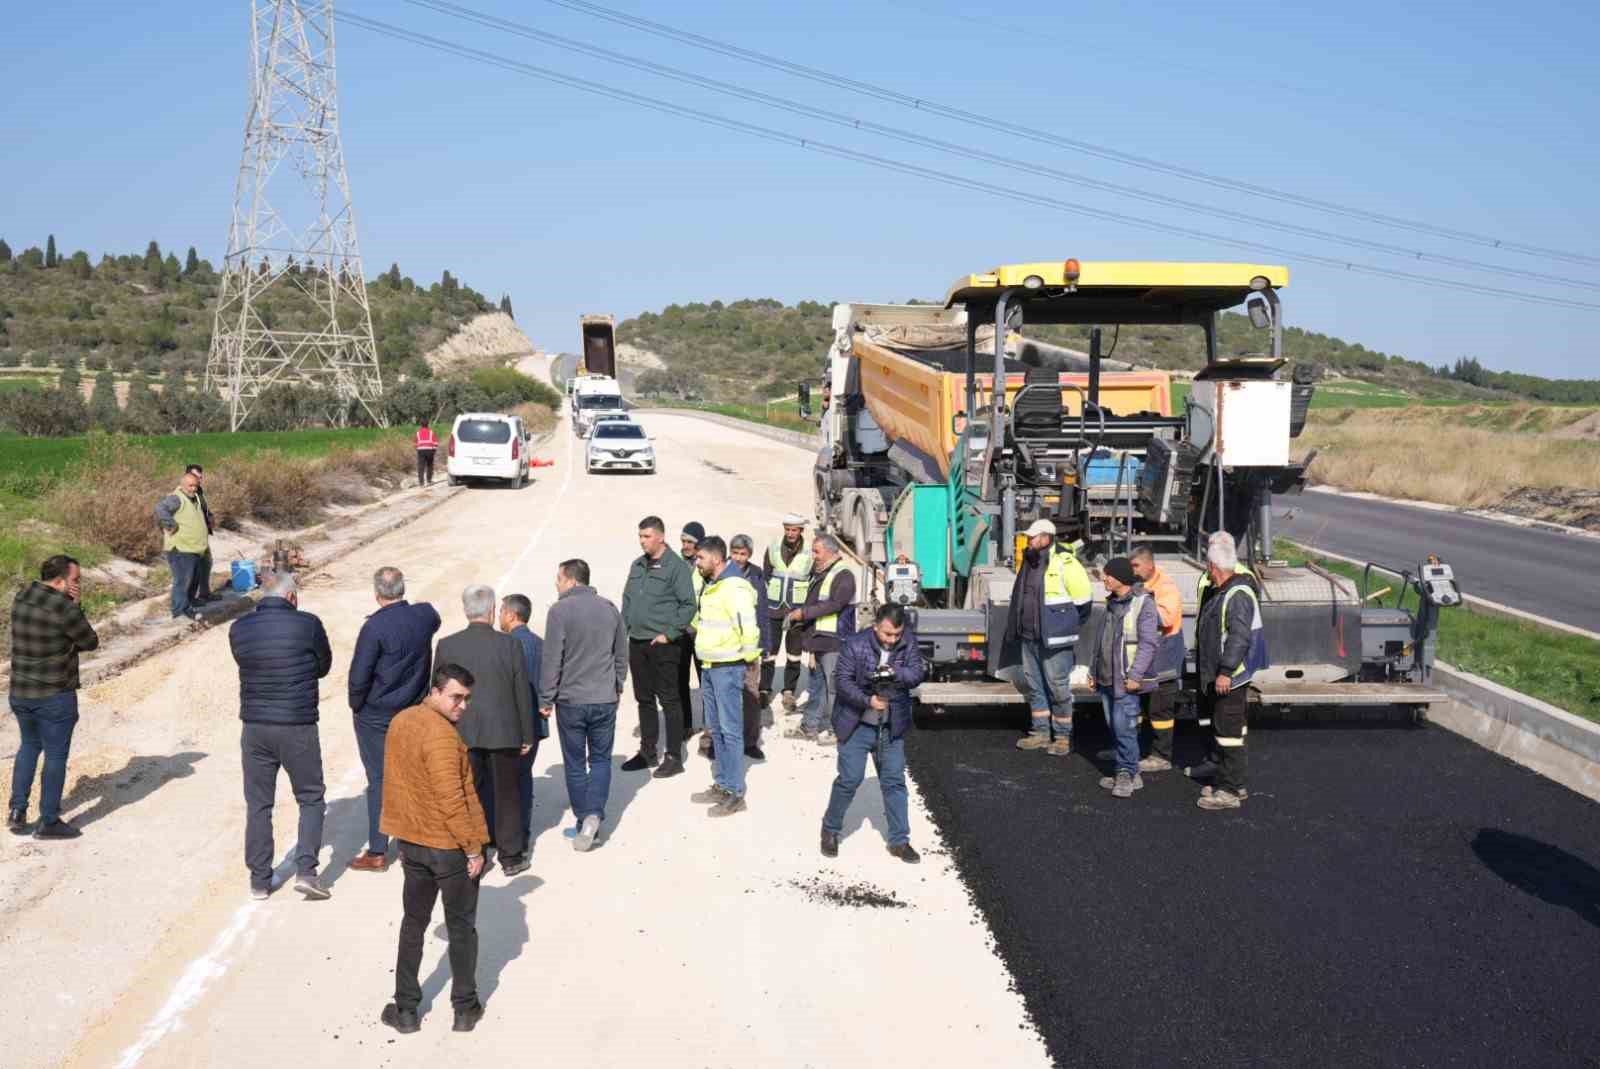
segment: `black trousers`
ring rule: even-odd
[[[418,486],[432,484],[435,450],[431,449],[418,449],[416,453]]]
[[[1206,684],[1201,695],[1201,718],[1210,718],[1215,738],[1217,771],[1214,783],[1215,789],[1235,793],[1246,786],[1247,758],[1246,748],[1248,703],[1246,686],[1237,686],[1225,695],[1218,694],[1212,684]]]
[[[762,725],[762,704],[759,697],[759,686],[762,666],[759,660],[748,665],[744,679],[742,708],[744,745],[747,750],[760,745]]]
[[[418,978],[424,941],[436,900],[442,897],[452,981],[451,1002],[456,1010],[470,1009],[479,1002],[475,975],[478,955],[478,936],[475,924],[480,884],[468,876],[466,855],[460,850],[440,850],[400,840],[399,849],[404,875],[403,900],[404,917],[400,928],[395,976],[395,1003],[400,1009],[416,1011],[422,996]]]
[[[798,689],[802,665],[802,644],[803,632],[801,626],[778,622],[782,613],[790,611],[774,609],[772,618],[775,626],[781,626],[785,634],[781,645],[787,657],[784,669],[783,692],[794,695]],[[776,674],[776,661],[763,658],[760,679],[759,692],[771,694]]]
[[[680,662],[678,672],[679,699],[681,704],[684,739],[694,734],[690,674],[692,665],[695,679],[699,678],[699,668],[693,654],[693,638],[686,635],[680,641]]]
[[[520,748],[493,749],[471,748],[468,753],[477,791],[490,830],[492,842],[503,858],[520,857],[527,839],[520,802],[518,785]]]
[[[1149,733],[1148,754],[1171,760],[1173,755],[1173,742],[1178,691],[1178,684],[1173,682],[1158,685],[1157,689],[1143,696],[1144,711]]]
[[[655,643],[629,639],[629,668],[640,720],[640,753],[658,755],[659,734],[658,711],[665,723],[666,754],[682,760],[685,731],[682,679],[686,670],[683,664],[684,649],[680,642]]]

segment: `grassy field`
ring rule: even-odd
[[[313,430],[282,432],[253,432],[127,437],[126,443],[151,451],[172,462],[174,483],[187,463],[199,463],[208,468],[225,458],[269,450],[296,457],[316,457],[338,448],[363,448],[393,436],[407,436],[406,429],[355,428],[338,430]],[[44,493],[79,468],[88,453],[93,436],[57,439],[8,438],[0,441],[0,491],[27,496]]]
[[[1535,625],[1473,612],[1464,607],[1441,610],[1437,656],[1445,662],[1600,724],[1600,643],[1578,636],[1548,630]],[[1318,558],[1302,547],[1279,540],[1274,551],[1296,565],[1311,557],[1328,569],[1359,584],[1362,570],[1354,566]],[[1409,606],[1417,604],[1414,593],[1406,599]],[[1394,605],[1393,595],[1382,600],[1383,604]],[[1383,574],[1382,582],[1398,581]]]

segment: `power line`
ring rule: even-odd
[[[998,119],[735,45],[583,0],[544,0],[544,2],[753,64],[923,112],[1006,133],[1038,143],[1048,144],[1118,163],[1157,172],[1211,186],[1343,217],[1494,249],[1578,264],[1600,266],[1598,257],[1380,213],[1215,174]]]
[[[1405,272],[1172,225],[1072,203],[849,148],[728,117],[586,79],[412,31],[368,17],[341,12],[336,16],[340,21],[390,37],[571,88],[765,140],[1001,198],[1142,229],[1238,247],[1349,271],[1486,296],[1496,296],[1539,304],[1600,312],[1600,304],[1552,295],[1482,286],[1460,280]]]
[[[1449,255],[1347,235],[1285,221],[1269,219],[1097,179],[1084,175],[993,153],[800,102],[615,51],[474,10],[443,0],[404,0],[410,4],[493,29],[590,55],[616,64],[786,112],[1015,171],[1019,170],[1167,207],[1173,207],[1230,221],[1365,249],[1408,259],[1569,287],[1600,290],[1600,283]]]

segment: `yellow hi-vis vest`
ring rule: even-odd
[[[1241,584],[1229,588],[1224,595],[1220,609],[1221,633],[1221,649],[1226,651],[1227,631],[1226,623],[1229,604],[1234,597],[1242,592],[1251,602],[1253,607],[1250,641],[1244,660],[1230,675],[1235,685],[1250,681],[1258,669],[1268,667],[1268,655],[1259,598],[1250,584]]]
[[[705,579],[698,569],[691,561],[692,582],[692,586],[697,602],[703,590],[705,585]]]
[[[756,661],[761,655],[761,637],[757,614],[757,599],[754,587],[745,579],[726,570],[722,576],[706,585],[699,599],[699,609],[691,625],[695,632],[695,656],[704,666]]]
[[[180,504],[174,516],[177,531],[164,531],[164,551],[173,551],[192,554],[204,554],[208,548],[208,534],[204,517],[198,498],[189,498],[180,488],[173,490]]]
[[[1196,592],[1197,602],[1204,599],[1205,593],[1211,584],[1210,573],[1208,569],[1202,571],[1196,586]],[[1247,576],[1255,580],[1255,574],[1250,568],[1242,563],[1235,563],[1234,574]]]
[[[772,574],[767,582],[767,599],[775,609],[781,607],[797,608],[804,605],[809,590],[814,562],[812,554],[802,547],[787,564],[783,561],[782,538],[771,542],[767,551],[767,561]]]
[[[842,558],[834,562],[820,580],[819,599],[825,600],[829,597],[834,580],[841,573]],[[837,634],[839,630],[839,613],[833,613],[819,618],[812,622],[815,632],[825,634]]]
[[[1044,577],[1043,592],[1044,598],[1042,627],[1047,647],[1062,647],[1075,644],[1078,638],[1078,605],[1092,601],[1093,591],[1086,571],[1073,550],[1053,544]]]

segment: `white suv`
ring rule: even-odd
[[[591,474],[603,471],[640,471],[653,474],[656,469],[656,460],[652,442],[641,425],[630,420],[606,420],[596,423],[586,445],[586,471]]]
[[[507,480],[518,490],[525,485],[529,473],[528,434],[520,417],[493,413],[465,413],[456,417],[448,442],[446,470],[450,486],[476,479]]]

